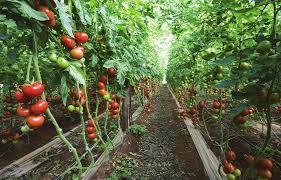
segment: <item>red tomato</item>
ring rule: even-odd
[[[76,43],[75,43],[74,39],[73,39],[70,37],[66,35],[65,35],[61,37],[61,44],[68,48],[73,49],[74,48]]]
[[[38,6],[38,11],[43,12],[48,16],[49,20],[50,21],[55,19],[55,15],[54,14],[48,7],[41,5]]]
[[[89,135],[90,134],[95,132],[95,128],[90,126],[89,125],[86,129],[86,131]]]
[[[82,46],[78,46],[75,48],[82,50],[83,52],[84,54],[85,52],[85,48]]]
[[[105,89],[105,84],[102,82],[98,82],[97,86],[99,90],[104,89]]]
[[[26,117],[30,115],[30,111],[29,108],[24,108],[20,105],[18,106],[16,112],[17,110],[17,115],[21,117]]]
[[[220,107],[220,103],[218,101],[214,101],[213,104],[213,108],[218,109]]]
[[[102,75],[101,77],[100,75],[99,81],[105,84],[106,86],[108,78],[106,76]]]
[[[89,39],[87,33],[83,32],[76,32],[74,36],[77,43],[86,43],[88,40]]]
[[[36,103],[32,105],[30,109],[31,109],[32,113],[37,115],[45,113],[48,107],[48,102],[44,100],[40,99],[40,100],[36,102]]]
[[[14,94],[17,101],[18,102],[20,103],[28,101],[27,99],[29,99],[25,97],[24,94],[18,91],[16,92],[14,93],[16,94]]]
[[[241,116],[237,116],[239,117],[235,117],[234,122],[236,124],[242,124],[246,122],[246,118]]]
[[[34,6],[37,7],[40,5],[40,0],[34,0]]]
[[[263,159],[260,159],[258,163],[259,167],[263,169],[267,169],[271,170],[273,166],[272,161],[269,159],[261,158]]]
[[[94,127],[94,124],[96,124],[96,118],[94,118],[92,122],[90,119],[87,121],[86,120],[86,125],[89,127]],[[93,124],[93,122],[94,122],[94,123]]]
[[[236,155],[234,151],[230,150],[229,151],[225,153],[225,157],[227,161],[234,161],[236,159]]]
[[[112,116],[113,115],[115,115],[119,114],[120,110],[119,109],[115,109],[111,111]]]
[[[48,27],[52,28],[55,27],[56,23],[56,20],[54,19],[52,20],[46,21],[46,23],[45,23]]]
[[[84,52],[80,49],[82,48],[77,47],[75,48],[73,48],[70,52],[70,56],[74,59],[75,59],[79,60],[83,58],[84,54]]]
[[[114,102],[111,104],[113,109],[118,109],[119,108],[119,104],[116,102]]]
[[[22,89],[24,96],[26,96],[30,98],[33,98],[40,97],[44,91],[44,87],[41,83],[37,82],[34,82],[33,85],[25,83],[25,84],[20,87]]]
[[[205,102],[206,101],[202,100],[200,102],[199,100],[198,107],[200,109],[204,109],[206,105],[205,106]]]
[[[221,103],[226,103],[227,99],[226,101],[226,98],[222,98],[221,101]]]
[[[249,109],[250,108],[246,108],[239,114],[242,116],[246,116],[250,114]]]
[[[43,125],[45,120],[44,116],[40,115],[32,115],[27,118],[27,123],[30,128],[37,128]]]
[[[97,138],[97,134],[95,133],[90,133],[92,134],[88,134],[88,138],[90,139],[94,139]]]
[[[108,68],[107,71],[109,75],[113,77],[116,76],[116,70],[113,68]]]

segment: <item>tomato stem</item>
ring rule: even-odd
[[[58,124],[55,118],[51,112],[49,108],[46,111],[46,112],[54,126],[59,137],[68,147],[71,151],[78,165],[79,173],[79,177],[81,176],[82,172],[82,165],[80,160],[76,149],[66,138],[63,134],[62,130]],[[37,80],[41,83],[42,83],[42,80],[38,62],[38,53],[37,38],[35,30],[33,30],[33,58],[34,68]],[[42,98],[44,100],[46,100],[46,97],[44,92],[43,91]]]

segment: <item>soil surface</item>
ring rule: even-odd
[[[138,123],[142,123],[147,126],[148,132],[140,139],[127,138],[127,139],[139,141],[136,143],[128,143],[131,144],[130,148],[126,145],[120,148],[118,153],[115,153],[115,156],[126,153],[130,154],[138,162],[138,166],[134,166],[133,175],[129,178],[131,179],[188,179],[201,180],[208,179],[205,174],[203,165],[198,154],[191,138],[185,126],[184,122],[178,120],[176,111],[177,107],[167,87],[160,87],[160,93],[155,97],[152,110],[149,114],[141,117],[137,120]],[[109,163],[102,165],[95,177],[92,179],[104,179],[112,170],[112,166],[110,169],[110,163],[117,157],[113,157]]]

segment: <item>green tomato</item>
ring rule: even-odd
[[[13,140],[12,142],[13,144],[17,144],[18,142],[18,140]]]
[[[26,125],[25,125],[21,127],[21,132],[24,133],[28,133],[30,130],[30,128]]]
[[[110,101],[110,94],[108,94],[110,93],[106,94],[103,96],[104,100],[108,101],[109,99]]]
[[[67,107],[68,111],[72,112],[76,110],[76,107],[72,105],[70,105]]]
[[[241,176],[241,173],[240,169],[236,169],[233,173],[235,177],[237,177]]]
[[[2,139],[1,142],[2,144],[6,144],[8,142],[7,139]]]
[[[212,119],[216,121],[219,120],[219,116],[215,115],[212,115]]]
[[[48,58],[49,60],[53,62],[57,62],[58,58],[57,54],[53,53],[49,55]]]
[[[213,83],[216,84],[220,82],[218,80],[214,80]]]
[[[57,65],[62,68],[64,69],[67,68],[70,64],[65,58],[61,57],[59,57],[56,62],[57,62]]]
[[[232,174],[228,173],[230,174],[227,174],[227,179],[230,180],[236,180],[236,177]]]
[[[75,110],[78,112],[82,112],[83,111],[83,107],[81,107],[81,110],[79,106],[78,106],[74,108],[76,109]]]

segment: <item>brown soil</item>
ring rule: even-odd
[[[128,179],[188,179],[201,180],[208,179],[205,174],[203,165],[198,154],[191,138],[183,122],[177,119],[176,105],[171,95],[166,87],[161,87],[160,94],[155,97],[156,103],[153,103],[153,108],[151,112],[138,118],[137,122],[145,124],[149,132],[141,139],[135,138],[130,135],[126,135],[125,143],[114,153],[109,162],[102,165],[96,174],[92,179],[103,179],[109,175],[113,170],[112,164],[117,157],[126,154],[133,157],[139,164],[134,170],[132,177]]]

